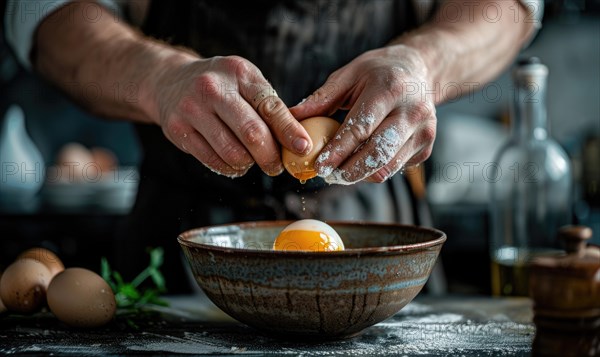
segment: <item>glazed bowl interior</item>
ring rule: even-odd
[[[338,233],[343,240],[346,250],[368,250],[375,249],[381,251],[408,250],[426,246],[431,246],[443,243],[445,239],[445,234],[435,229],[406,225],[349,222],[328,222]],[[268,221],[266,222],[248,222],[236,224],[214,226],[195,229],[180,234],[179,241],[183,244],[188,243],[226,249],[255,250],[270,251],[274,256],[291,252],[273,251],[273,242],[283,228],[293,221]],[[303,254],[317,254],[321,257],[322,252],[293,252]]]
[[[200,228],[181,233],[178,239],[197,282],[211,300],[225,312],[240,321],[268,333],[294,338],[331,339],[348,337],[395,314],[418,294],[429,277],[446,236],[439,230],[406,225],[346,222],[327,222],[338,232],[344,243],[346,250],[332,252],[276,251],[272,249],[274,240],[289,221],[271,221],[267,222],[252,222]]]

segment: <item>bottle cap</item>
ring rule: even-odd
[[[526,58],[521,58],[517,61],[517,65],[520,66],[530,65],[535,64],[540,64],[542,63],[539,57],[530,57]]]
[[[526,78],[530,81],[532,77],[544,77],[548,75],[548,67],[542,63],[538,57],[531,57],[527,58],[523,58],[517,61],[517,65],[513,72],[513,76],[518,82],[520,78]]]

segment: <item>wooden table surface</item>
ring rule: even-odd
[[[202,355],[206,354],[233,355],[344,355],[351,356],[364,355],[449,356],[530,355],[535,329],[532,319],[531,300],[523,298],[450,297],[419,297],[393,317],[370,328],[352,339],[329,342],[303,342],[283,341],[262,334],[231,319],[215,307],[202,296],[169,296],[170,308],[154,308],[138,313],[120,311],[115,320],[108,325],[99,329],[85,330],[70,328],[59,322],[48,312],[41,312],[30,316],[0,315],[0,354],[61,355],[119,355],[178,354]]]

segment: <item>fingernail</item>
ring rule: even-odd
[[[277,169],[272,172],[268,173],[269,176],[273,177],[278,176],[285,170],[283,166]]]
[[[309,143],[306,139],[302,138],[296,138],[293,142],[293,147],[298,153],[303,154],[307,153],[309,149]]]

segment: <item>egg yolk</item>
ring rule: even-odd
[[[293,176],[295,178],[301,181],[306,181],[313,178],[317,176],[317,172],[314,170],[306,169],[306,170],[294,173]]]
[[[344,249],[343,243],[336,237],[332,237],[324,232],[301,230],[288,230],[280,233],[280,235],[275,240],[273,248],[275,250],[286,250],[291,251],[295,250],[306,251],[339,251]]]

